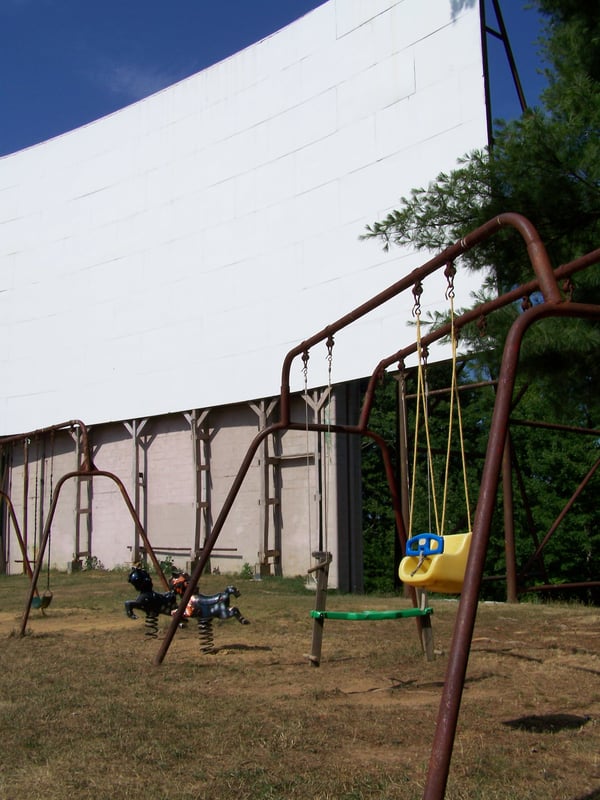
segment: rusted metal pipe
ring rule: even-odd
[[[566,588],[568,590],[581,588],[596,587],[600,586],[600,581],[595,581],[573,582],[569,582],[558,584],[539,584],[528,587],[522,587],[519,592],[523,594],[525,593],[545,591],[559,591]]]
[[[245,478],[260,445],[266,437],[280,430],[306,430],[314,432],[353,434],[367,436],[373,439],[381,450],[397,528],[402,544],[406,542],[406,534],[402,517],[400,503],[397,492],[394,472],[387,444],[379,435],[371,431],[361,429],[354,425],[311,423],[295,423],[289,420],[285,426],[282,422],[275,423],[261,430],[252,440],[226,497],[220,512],[207,539],[190,578],[189,585],[173,615],[171,622],[153,662],[157,666],[162,663],[177,631],[186,606],[195,590]],[[413,600],[417,602],[416,593]]]
[[[544,430],[551,430],[570,433],[585,434],[600,437],[600,430],[598,429],[567,425],[558,423],[551,423],[543,421],[533,420],[515,419],[510,417],[510,426],[514,425],[527,427],[538,428]]]
[[[259,446],[265,437],[277,431],[291,429],[297,425],[291,421],[290,398],[290,375],[292,362],[299,356],[306,356],[312,346],[324,341],[331,341],[336,333],[412,286],[506,226],[513,226],[525,241],[536,279],[531,282],[532,291],[540,289],[548,302],[559,303],[563,301],[557,284],[558,274],[553,272],[544,247],[534,226],[520,214],[508,213],[494,218],[394,284],[290,350],[284,359],[281,376],[280,420],[259,433],[250,444],[191,577],[190,585],[173,619],[154,661],[155,665],[162,663],[177,629],[185,608],[204,569]],[[308,425],[309,430],[337,430],[347,433],[361,433],[367,429],[375,391],[375,383],[387,365],[402,359],[402,353],[414,352],[410,347],[391,358],[379,363],[370,379],[357,426],[328,426]],[[505,298],[488,303],[486,313],[513,300]],[[450,325],[431,334],[431,342],[449,334]],[[471,317],[464,315],[460,318],[466,324],[482,314],[481,306]],[[524,290],[522,286],[515,294],[515,300],[522,296]],[[402,519],[397,523],[399,531],[404,531]]]
[[[539,544],[539,539],[537,533],[533,514],[527,493],[524,478],[518,460],[513,450],[513,464],[514,470],[517,480],[519,491],[526,515],[527,527],[535,547],[537,548]],[[548,572],[541,554],[538,561],[538,569],[542,572],[545,583],[549,582]],[[517,579],[517,590],[518,588],[518,577]]]
[[[185,609],[194,592],[230,511],[237,496],[256,453],[262,441],[269,435],[284,428],[281,423],[276,423],[260,431],[253,439],[248,448],[227,495],[220,512],[206,541],[194,568],[187,588],[172,618],[163,640],[154,660],[154,665],[160,665],[164,659],[180,623]]]
[[[600,319],[600,306],[568,303],[556,304],[540,304],[525,311],[513,324],[506,339],[498,383],[498,391],[490,428],[488,445],[473,528],[473,535],[466,567],[463,589],[456,618],[443,690],[439,708],[423,800],[443,800],[447,783],[452,752],[465,679],[490,531],[490,527],[498,484],[522,339],[529,327],[539,320],[550,317],[563,317]]]
[[[24,559],[26,558],[26,551],[28,540],[28,505],[29,483],[29,438],[25,438],[23,441],[23,503],[22,514],[23,530],[22,535],[23,547],[25,548]],[[28,573],[30,578],[32,576]]]
[[[9,515],[22,553],[24,569],[29,578],[32,579],[33,573],[28,556],[26,543],[20,529],[12,501],[9,495],[2,490],[0,490],[0,496],[7,504]]]
[[[165,589],[169,588],[168,583],[161,566],[157,559],[137,514],[126,491],[125,487],[119,478],[111,472],[93,469],[84,469],[70,472],[62,476],[58,481],[55,488],[53,497],[40,542],[37,558],[31,581],[28,595],[22,618],[20,630],[20,636],[24,636],[30,612],[33,597],[36,592],[44,555],[50,534],[53,520],[61,490],[68,479],[79,477],[105,477],[115,482],[120,491],[138,532],[142,538],[161,582]]]
[[[590,481],[600,466],[600,457],[592,466],[562,509],[535,551],[523,567],[522,566],[521,575],[525,575],[532,564],[539,558],[547,543],[558,528],[567,514]]]
[[[509,429],[507,431],[502,461],[503,512],[506,570],[506,598],[508,603],[518,603],[516,556],[514,526],[514,514],[512,468],[512,444]]]
[[[427,393],[429,397],[448,394],[453,391],[458,391],[458,392],[482,388],[493,387],[498,383],[494,380],[489,380],[487,381],[481,381],[470,383],[460,384],[455,387],[447,387],[436,389],[428,389]],[[419,396],[415,393],[406,394],[406,400],[415,399]]]
[[[540,290],[540,283],[536,278],[492,300],[481,304],[455,318],[454,323],[455,330],[460,330],[464,327],[495,311],[521,299],[523,295],[529,295],[536,291]],[[388,368],[397,363],[403,363],[411,355],[417,353],[418,344],[414,342],[381,360],[374,369],[367,388],[359,425],[367,426],[373,398],[381,374]],[[600,261],[600,247],[592,252],[559,267],[553,273],[556,282],[572,275]],[[422,347],[426,348],[443,338],[450,335],[452,328],[451,324],[447,323],[422,337],[421,342]]]
[[[21,433],[4,436],[0,436],[0,444],[4,444],[21,441],[27,439],[31,439],[35,437],[43,438],[45,434],[67,429],[72,429],[76,427],[80,428],[82,439],[82,444],[81,448],[83,454],[81,466],[81,470],[89,470],[94,469],[92,459],[88,431],[86,425],[80,420],[75,419],[69,421],[49,426],[25,433]]]
[[[496,217],[474,230],[458,242],[448,247],[423,265],[339,319],[304,341],[288,352],[283,362],[281,383],[280,416],[281,422],[284,426],[290,420],[290,378],[291,366],[295,358],[309,351],[311,347],[332,337],[339,331],[418,283],[431,274],[490,237],[505,227],[513,227],[524,240],[536,279],[536,283],[548,303],[561,303],[562,298],[557,281],[544,246],[535,228],[529,220],[519,214],[507,212]]]

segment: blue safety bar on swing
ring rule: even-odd
[[[413,536],[407,541],[405,552],[406,556],[414,556],[419,557],[423,556],[438,555],[444,552],[444,537],[431,533],[422,533],[417,536]]]

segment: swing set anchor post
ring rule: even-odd
[[[316,552],[312,554],[319,562],[308,570],[309,574],[315,572],[317,573],[317,577],[315,607],[317,611],[325,611],[327,594],[329,567],[332,561],[332,555],[328,552]],[[320,666],[322,646],[324,622],[324,618],[320,617],[313,620],[313,627],[311,651],[308,657],[312,666],[316,667]]]

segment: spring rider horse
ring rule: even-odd
[[[152,579],[146,570],[136,565],[130,572],[128,580],[139,592],[137,599],[125,602],[125,612],[129,618],[136,619],[135,609],[145,612],[146,635],[156,639],[158,632],[158,614],[173,615],[176,611],[179,599],[184,595],[189,585],[190,577],[187,573],[174,571],[169,581],[169,592],[159,593],[154,591]],[[191,617],[197,620],[202,653],[214,652],[214,637],[212,622],[214,618],[224,619],[237,618],[241,624],[250,624],[236,606],[230,606],[230,596],[239,597],[241,592],[234,586],[230,585],[224,591],[211,595],[202,595],[196,591],[191,597],[184,611],[182,619],[184,626]]]
[[[241,593],[234,585],[228,585],[224,591],[213,595],[204,595],[197,593],[192,595],[183,613],[183,620],[197,618],[199,636],[203,653],[209,653],[214,651],[214,635],[212,625],[214,619],[230,619],[235,617],[240,623],[245,625],[250,624],[249,620],[243,616],[237,607],[230,605],[230,596],[239,597]]]
[[[189,584],[190,576],[184,573],[174,571],[169,581],[169,592],[159,593],[153,590],[153,582],[148,572],[137,565],[130,572],[128,580],[139,593],[136,599],[125,602],[125,612],[129,618],[138,619],[133,610],[139,610],[145,612],[145,619],[146,635],[156,639],[158,631],[158,618],[159,614],[171,615],[177,606],[178,600],[185,592]]]

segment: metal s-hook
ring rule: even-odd
[[[328,373],[328,385],[331,386],[331,375],[332,369],[333,349],[335,343],[334,338],[331,334],[326,341],[327,351]]]
[[[413,286],[412,291],[414,300],[414,304],[412,310],[412,315],[418,318],[421,313],[421,298],[423,291],[423,286],[421,281],[417,281]]]
[[[444,271],[444,275],[447,281],[447,287],[445,295],[446,299],[453,299],[455,296],[454,282],[454,278],[456,274],[456,267],[454,266],[454,262],[451,261],[447,263]]]

